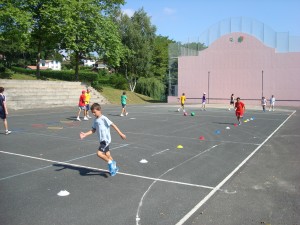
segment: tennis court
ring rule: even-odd
[[[104,105],[102,111],[111,120],[126,134],[128,140],[122,140],[112,128],[112,142],[110,146],[112,155],[121,169],[116,176],[111,177],[107,171],[107,165],[95,155],[99,145],[96,134],[80,141],[79,133],[90,129],[92,121],[75,121],[77,108],[12,111],[8,121],[13,134],[0,136],[0,177],[1,225],[68,225],[120,225],[223,224],[299,224],[300,198],[299,155],[299,118],[295,110],[281,109],[264,113],[259,110],[247,110],[241,126],[235,126],[236,120],[234,113],[223,108],[212,108],[202,111],[198,105],[187,105],[188,116],[183,116],[183,112],[177,112],[177,106],[165,104],[128,105],[129,116],[120,118],[120,106]],[[57,195],[65,192],[70,194],[66,196]],[[190,116],[191,111],[196,116]]]

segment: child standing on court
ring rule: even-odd
[[[123,134],[116,125],[105,116],[103,115],[101,111],[101,107],[98,103],[94,103],[91,107],[91,111],[95,117],[91,130],[85,133],[83,132],[80,133],[80,138],[82,139],[96,132],[97,132],[98,137],[100,144],[99,148],[98,149],[97,156],[102,159],[106,162],[108,163],[108,168],[111,175],[111,176],[115,176],[119,169],[116,164],[112,157],[109,149],[109,145],[111,141],[110,127],[113,127],[120,136],[122,139],[126,139],[126,135]]]
[[[179,109],[177,110],[180,111],[181,107],[184,113],[185,111],[185,110],[184,106],[186,98],[185,93],[182,93],[182,94],[179,100],[180,100],[180,104],[181,104]]]
[[[265,108],[266,108],[267,101],[265,97],[262,97],[261,103],[263,111],[264,112],[265,112]]]
[[[8,126],[7,119],[8,112],[6,104],[6,96],[2,93],[4,92],[4,88],[2,87],[0,87],[0,117],[3,121],[5,130],[5,134],[7,135],[11,133],[12,132],[8,130]]]
[[[125,90],[121,96],[121,100],[122,110],[120,116],[125,116],[123,115],[127,116],[128,114],[128,112],[126,110],[127,98]]]
[[[84,120],[88,120],[88,118],[86,116],[86,111],[85,104],[86,106],[85,99],[85,92],[87,91],[83,90],[82,93],[79,98],[79,102],[78,104],[79,110],[77,116],[77,120],[80,121],[81,121],[80,117],[79,117],[82,110],[84,111]]]
[[[269,110],[270,112],[272,108],[272,111],[274,111],[275,99],[274,95],[272,95],[270,99],[270,105]]]
[[[238,97],[236,102],[235,104],[235,108],[236,116],[238,121],[238,125],[241,125],[241,123],[240,119],[243,118],[243,115],[245,111],[245,107],[244,103],[240,101],[240,97]]]
[[[88,118],[92,118],[89,116],[90,104],[90,99],[91,97],[90,90],[88,87],[85,94],[85,116]]]
[[[234,94],[232,94],[230,98],[230,104],[228,109],[230,112],[231,108],[231,105],[234,109]]]
[[[202,99],[202,112],[203,110],[206,111],[206,94],[204,91]]]

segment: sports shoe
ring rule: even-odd
[[[127,111],[125,115],[126,115],[127,117],[128,113]]]
[[[77,121],[81,121],[81,120],[78,116],[76,119]]]
[[[111,176],[115,176],[119,170],[119,167],[117,167],[111,172]]]
[[[112,174],[114,170],[113,165],[113,163],[109,163],[111,164],[108,164],[108,169],[110,173],[111,174]]]
[[[241,122],[239,122],[238,125],[241,125]]]
[[[89,118],[93,118],[92,117],[88,115],[87,117]]]
[[[11,131],[7,130],[5,132],[6,136],[7,135],[11,133]]]
[[[116,161],[112,160],[112,168],[115,169],[116,169],[117,165],[116,167]]]
[[[85,116],[83,120],[88,120],[87,116],[86,118]]]
[[[122,117],[125,115],[121,114],[119,115]]]

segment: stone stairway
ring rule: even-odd
[[[0,86],[4,87],[5,90],[4,93],[7,98],[7,104],[8,108],[16,110],[20,109],[43,108],[55,107],[70,106],[78,106],[79,97],[81,94],[82,90],[86,90],[87,86],[86,84],[79,82],[53,81],[29,80],[18,80],[0,79]],[[97,102],[101,104],[105,104],[109,103],[102,95],[93,88],[89,87],[91,91],[91,102]]]

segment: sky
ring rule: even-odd
[[[180,42],[187,42],[190,40],[195,40],[211,26],[225,19],[233,17],[244,17],[256,20],[263,23],[277,32],[288,32],[292,36],[300,36],[300,0],[126,0],[125,5],[121,7],[124,13],[130,16],[136,11],[142,8],[151,19],[151,23],[156,26],[157,30],[156,35],[169,36],[169,39]]]

